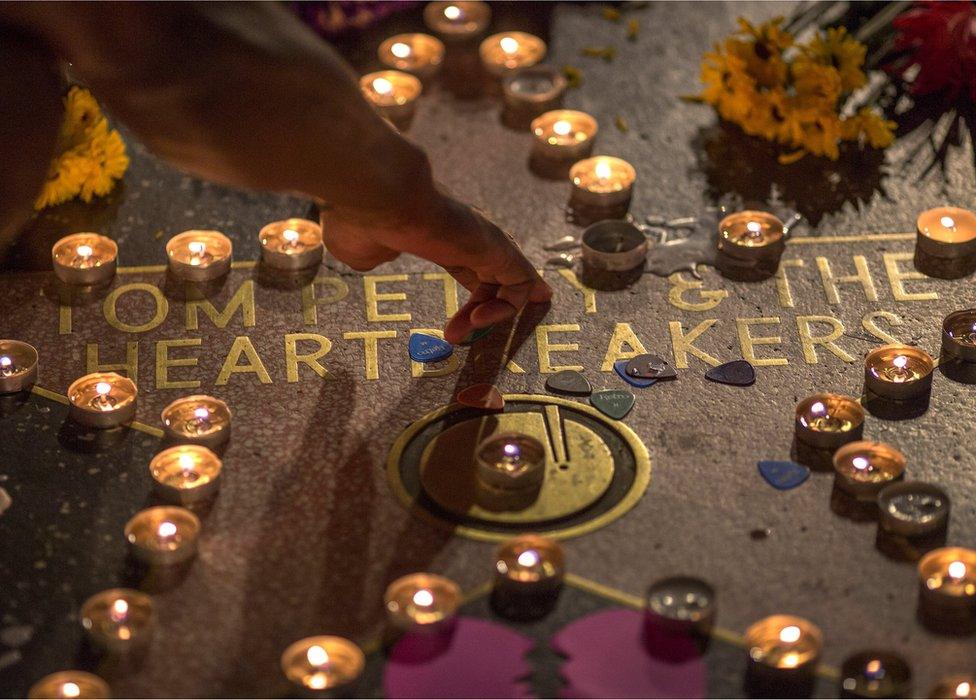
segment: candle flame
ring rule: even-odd
[[[782,666],[789,668],[794,668],[798,665],[799,659],[799,655],[795,652],[790,652],[782,657]]]
[[[102,381],[97,383],[95,388],[97,393],[101,396],[105,396],[109,394],[111,390],[111,384],[108,382]]]
[[[202,254],[205,250],[206,246],[204,242],[198,241],[192,241],[188,243],[188,250],[192,253],[196,255]]]
[[[129,607],[128,603],[123,599],[116,599],[111,606],[109,614],[111,619],[116,622],[122,622],[127,618]]]
[[[882,670],[882,664],[880,660],[876,659],[871,659],[866,665],[865,670],[867,674],[873,677],[878,675]]]
[[[756,234],[760,232],[762,227],[760,223],[755,221],[751,221],[746,224],[746,229],[752,233]]]
[[[159,537],[165,539],[173,537],[177,532],[177,526],[172,522],[168,521],[164,521],[159,524],[157,531]]]
[[[308,661],[312,666],[319,667],[323,666],[329,663],[329,654],[322,646],[314,645],[307,650],[306,656]]]
[[[507,36],[500,39],[499,45],[503,52],[510,55],[514,54],[518,51],[519,45],[518,39],[508,36]]]
[[[956,223],[952,217],[948,216],[942,216],[940,220],[941,225],[945,228],[950,229],[955,229]]]
[[[609,163],[605,160],[600,160],[596,163],[594,171],[596,176],[601,180],[605,180],[610,178],[612,174],[612,169]]]
[[[529,549],[524,551],[518,555],[517,560],[519,565],[525,568],[532,568],[538,565],[540,560],[540,556],[536,550]]]
[[[208,408],[204,407],[199,407],[194,410],[194,415],[197,419],[201,419],[201,420],[209,418],[210,412]]]
[[[963,682],[958,684],[955,690],[956,695],[961,698],[968,696],[971,690],[971,684],[967,682]]]
[[[0,368],[9,368],[12,364],[12,360],[7,356],[0,356]]]
[[[908,357],[900,355],[896,357],[892,361],[894,366],[900,369],[904,369],[908,362]]]
[[[414,594],[412,599],[414,604],[420,607],[428,607],[432,605],[434,601],[433,593],[426,589],[420,589]]]
[[[797,642],[802,634],[798,626],[792,625],[783,628],[780,632],[779,637],[782,642],[791,644]]]
[[[283,238],[290,243],[294,243],[298,241],[300,237],[300,235],[298,231],[288,228],[290,229],[285,229],[282,233]]]
[[[461,15],[461,11],[459,7],[452,5],[448,5],[450,6],[445,7],[443,13],[446,18],[453,21],[459,19]]]
[[[84,244],[77,246],[76,252],[79,256],[84,257],[88,257],[93,254],[93,250],[91,246]]]
[[[572,130],[572,126],[570,122],[565,120],[559,120],[554,123],[552,128],[554,133],[557,135],[562,136],[568,135]]]
[[[815,414],[821,414],[826,413],[826,408],[823,403],[818,401],[811,406],[811,412]]]
[[[410,46],[402,42],[396,42],[391,46],[390,50],[393,55],[398,58],[406,58],[411,55],[411,50]]]
[[[81,690],[77,683],[71,682],[65,682],[61,687],[61,695],[66,698],[76,698],[80,696]]]
[[[179,466],[184,470],[190,470],[193,468],[195,460],[191,454],[185,452],[180,454],[178,458]]]
[[[373,90],[377,93],[383,95],[389,95],[393,90],[393,84],[388,79],[380,77],[375,79],[372,84]]]
[[[867,470],[870,466],[870,462],[864,457],[858,456],[853,458],[852,463],[855,468],[859,470]]]
[[[961,579],[965,577],[967,572],[967,568],[964,562],[960,561],[955,561],[948,564],[947,570],[949,577],[953,579]]]

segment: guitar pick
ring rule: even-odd
[[[810,474],[810,469],[806,466],[789,461],[782,461],[766,460],[758,462],[758,469],[761,475],[770,485],[779,490],[787,490],[797,487],[806,481]]]
[[[756,374],[752,365],[747,360],[735,360],[713,368],[707,371],[705,375],[706,379],[720,383],[735,386],[750,386],[756,381]]]
[[[592,388],[587,379],[580,373],[574,370],[562,370],[548,377],[546,381],[546,388],[550,391],[555,393],[584,396],[591,394]]]
[[[609,390],[604,390],[593,393],[590,397],[590,404],[612,419],[619,420],[625,417],[633,407],[635,403],[635,395],[631,392],[621,389],[613,389]]]
[[[614,363],[614,370],[622,379],[632,386],[640,388],[646,388],[656,383],[658,379],[644,379],[636,377],[628,376],[626,368],[629,360],[619,360]]]
[[[450,343],[437,337],[421,333],[412,333],[409,339],[408,351],[412,360],[425,363],[438,362],[446,359],[452,355],[454,348]]]
[[[471,345],[492,332],[495,326],[489,326],[483,328],[475,329],[468,334],[460,343],[460,345],[465,346]]]
[[[628,376],[644,379],[668,379],[677,377],[676,372],[672,366],[662,358],[652,354],[641,354],[629,360],[626,366],[626,372]]]
[[[464,405],[476,408],[493,411],[501,411],[504,407],[505,403],[502,394],[494,385],[482,383],[473,385],[462,390],[456,395],[456,401]]]

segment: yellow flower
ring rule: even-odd
[[[839,73],[843,91],[849,92],[865,85],[868,79],[862,69],[866,54],[867,47],[852,37],[848,36],[846,27],[828,28],[825,33],[818,33],[804,46],[800,47],[802,55],[798,62],[804,59],[835,68]]]
[[[796,91],[799,105],[806,107],[834,111],[841,94],[842,84],[839,72],[833,67],[798,59],[793,64],[791,69],[794,87]]]
[[[842,120],[842,139],[851,141],[857,140],[862,137],[874,148],[885,148],[893,143],[897,126],[894,121],[886,120],[883,116],[873,109],[868,107],[862,107],[855,116]]]
[[[799,145],[814,155],[824,156],[832,160],[836,160],[840,157],[838,144],[841,133],[841,126],[839,117],[831,112],[819,115],[803,127],[803,137]]]
[[[740,59],[723,51],[717,46],[714,51],[706,53],[701,66],[701,78],[706,87],[699,98],[714,106],[722,118],[737,123],[746,118],[753,107],[753,103],[758,97],[753,79],[745,71],[745,65]]]
[[[121,178],[130,163],[122,139],[117,131],[108,129],[107,121],[103,120],[93,130],[90,141],[78,149],[79,154],[83,155],[87,164],[87,171],[81,185],[80,196],[83,201],[88,202],[95,196],[103,196],[111,191],[115,180]]]
[[[726,42],[726,48],[729,53],[737,56],[745,63],[747,72],[756,80],[757,84],[763,87],[774,87],[784,85],[788,74],[788,68],[782,53],[793,44],[793,37],[779,27],[784,18],[777,17],[756,27],[742,17],[738,20],[740,27],[738,33],[743,39],[730,38]]]
[[[64,101],[66,110],[64,125],[71,134],[86,134],[102,120],[103,116],[99,105],[88,90],[74,85],[69,91]]]
[[[82,183],[86,176],[88,167],[84,157],[70,151],[58,155],[52,161],[50,165],[47,178],[37,199],[34,206],[38,210],[65,202],[75,197],[80,191]]]

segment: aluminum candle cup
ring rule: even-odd
[[[189,230],[176,235],[167,242],[166,249],[169,269],[176,278],[193,282],[204,282],[217,279],[227,274],[231,266],[233,247],[231,240],[221,232],[210,230]]]
[[[270,267],[283,270],[299,270],[317,266],[321,263],[324,251],[324,247],[321,227],[316,223],[307,219],[293,218],[270,223],[262,228],[258,236],[261,247],[261,261]]]
[[[394,628],[409,632],[420,633],[438,633],[452,628],[456,618],[456,613],[461,601],[461,593],[456,583],[444,577],[426,573],[417,573],[404,576],[394,581],[387,587],[384,597],[384,603],[388,619]]]
[[[934,360],[928,353],[914,346],[891,344],[874,349],[866,355],[864,368],[865,388],[874,394],[885,399],[901,401],[927,396],[931,391]]]
[[[161,414],[161,420],[167,437],[176,442],[200,445],[211,448],[219,447],[230,439],[232,414],[227,404],[219,399],[205,395],[192,395],[175,400],[164,408]]]
[[[917,219],[917,229],[916,248],[933,257],[944,258],[961,258],[976,255],[976,213],[956,207],[939,207],[922,212]]]
[[[483,34],[491,20],[491,9],[487,3],[476,0],[460,0],[456,2],[449,2],[437,1],[428,3],[424,9],[424,21],[427,27],[445,41],[452,42],[461,42],[474,39]]]
[[[121,655],[136,651],[146,646],[150,640],[154,626],[154,611],[150,597],[136,590],[121,588],[104,590],[94,595],[85,601],[81,608],[81,623],[89,640],[96,648],[111,654]]]
[[[360,88],[363,94],[381,116],[395,123],[405,123],[411,119],[416,109],[416,102],[422,91],[421,81],[408,73],[392,70],[387,70],[366,74],[360,80]]]
[[[745,632],[745,642],[748,653],[747,681],[755,687],[768,690],[804,687],[812,683],[816,666],[820,657],[822,646],[822,634],[818,627],[803,618],[787,615],[773,615],[755,623]]]
[[[942,330],[942,352],[967,362],[976,362],[976,309],[965,309],[951,313],[943,319]]]
[[[839,688],[839,696],[843,698],[909,698],[913,696],[912,673],[910,666],[902,657],[892,652],[883,650],[875,651],[868,650],[857,653],[844,660],[841,669]]]
[[[645,597],[645,614],[646,624],[649,628],[662,629],[671,633],[708,635],[713,626],[716,615],[716,595],[713,587],[701,579],[685,576],[674,576],[655,581],[648,590]]]
[[[590,115],[582,111],[557,109],[544,113],[532,121],[530,128],[534,136],[533,156],[551,161],[575,161],[587,157],[592,152],[594,141],[598,131],[598,122]]]
[[[106,698],[111,698],[111,692],[107,683],[99,677],[88,672],[76,670],[69,670],[53,673],[41,679],[31,686],[27,697],[31,700],[82,700]]]
[[[5,339],[0,339],[0,394],[16,393],[28,389],[36,380],[37,375],[38,353],[34,347],[21,341]]]
[[[894,481],[903,478],[906,461],[904,455],[896,449],[884,443],[868,441],[854,441],[840,447],[833,456],[833,463],[835,474],[835,484],[839,489],[861,501],[875,501],[880,490]]]
[[[636,172],[632,165],[623,159],[610,156],[597,156],[576,162],[570,169],[569,177],[572,184],[570,205],[595,209],[606,209],[623,208],[629,205],[636,176]]]
[[[169,566],[184,562],[196,555],[197,545],[201,524],[197,516],[184,508],[169,506],[159,506],[141,510],[127,522],[124,532],[132,556],[137,560],[149,566]]]
[[[522,596],[531,596],[553,593],[561,587],[565,573],[565,556],[562,547],[552,539],[536,535],[529,534],[516,537],[506,541],[495,552],[495,590],[509,595]]]
[[[508,491],[529,489],[538,487],[544,481],[546,458],[545,449],[540,441],[529,435],[517,433],[500,433],[488,436],[476,448],[477,475],[480,482],[489,487]]]
[[[435,37],[421,33],[405,33],[391,36],[380,44],[377,51],[380,62],[388,68],[409,73],[423,80],[431,77],[439,71],[443,61],[445,50],[444,44]]]
[[[517,70],[533,66],[541,61],[546,55],[547,47],[544,41],[538,37],[525,32],[514,31],[500,33],[488,37],[479,45],[479,53],[483,67],[489,73],[498,77],[503,77]]]
[[[305,638],[290,644],[282,654],[280,662],[283,673],[296,688],[304,693],[323,694],[328,692],[346,690],[360,678],[365,666],[365,658],[361,649],[353,642],[342,637],[322,635]]]
[[[780,258],[785,247],[785,230],[783,222],[768,212],[747,210],[728,215],[719,222],[717,244],[718,250],[735,259],[746,261],[774,261]]]
[[[896,535],[908,537],[923,537],[942,532],[947,528],[951,505],[949,497],[944,490],[935,485],[917,481],[904,481],[886,486],[876,495],[880,514],[879,526],[886,531]]]
[[[831,393],[820,393],[809,396],[798,403],[795,413],[795,437],[806,444],[819,449],[835,449],[847,443],[861,439],[865,414],[857,400],[849,396]]]
[[[563,95],[567,87],[567,81],[559,70],[550,65],[538,65],[521,69],[509,75],[503,80],[502,87],[505,105],[507,109],[525,118],[534,118],[547,112],[556,110],[562,102]],[[588,150],[572,156],[574,160],[590,155]],[[596,131],[596,123],[593,119],[593,135]],[[529,128],[539,137],[532,124]],[[588,140],[591,145],[593,140],[591,135]]]
[[[70,285],[98,285],[108,282],[114,277],[117,267],[118,246],[114,241],[107,237],[94,233],[77,233],[61,238],[52,246],[52,262],[55,275],[63,282]]]
[[[644,265],[648,248],[648,242],[643,232],[629,222],[618,220],[604,220],[591,225],[585,229],[581,241],[581,250],[584,264],[594,269],[612,272],[623,272],[635,269]]]
[[[198,445],[179,445],[164,450],[156,455],[150,462],[149,469],[155,484],[155,491],[168,502],[187,505],[205,500],[213,496],[219,490],[222,465],[220,458],[208,448]]]
[[[931,620],[948,623],[954,627],[971,627],[976,618],[976,550],[959,547],[943,547],[928,552],[918,563],[917,570],[919,581],[919,608],[923,615]]]
[[[134,418],[136,408],[137,388],[133,381],[114,372],[96,372],[79,378],[69,386],[67,393],[69,404],[68,416],[81,425],[96,428],[113,428],[129,422]]]

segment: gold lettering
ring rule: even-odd
[[[836,277],[832,272],[828,259],[819,255],[816,260],[827,301],[830,304],[835,305],[840,303],[838,288],[838,283],[850,283],[857,282],[861,284],[868,301],[878,301],[877,292],[867,264],[866,258],[862,255],[851,256],[855,264],[856,274]]]
[[[403,282],[408,280],[408,276],[404,274],[394,274],[390,275],[367,275],[363,277],[367,322],[387,322],[410,321],[412,317],[409,312],[393,313],[381,313],[378,308],[379,302],[405,301],[407,297],[404,292],[393,292],[381,293],[377,291],[378,283]]]
[[[904,323],[902,319],[894,313],[882,310],[866,313],[862,319],[862,326],[865,330],[885,343],[900,343],[900,341],[892,335],[880,328],[876,321],[883,318],[893,326],[900,326]]]
[[[584,312],[588,314],[593,314],[597,312],[596,295],[594,290],[582,284],[573,270],[563,268],[558,270],[559,275],[565,279],[570,285],[581,292],[583,296],[583,302]]]
[[[558,352],[578,351],[579,347],[578,343],[551,343],[549,333],[559,333],[580,332],[580,324],[545,324],[536,326],[536,341],[540,372],[543,374],[552,373],[564,370],[572,370],[581,371],[585,368],[580,365],[561,365],[555,366],[551,364],[551,353]]]
[[[812,316],[798,316],[796,320],[802,346],[805,361],[810,364],[819,363],[815,345],[822,345],[832,353],[846,363],[854,363],[854,358],[834,342],[844,334],[844,324],[839,320],[829,316],[810,315]],[[832,329],[827,335],[819,336],[813,336],[811,327],[812,323],[821,323],[830,325]]]
[[[916,270],[906,271],[900,269],[899,262],[913,260],[913,252],[888,252],[883,254],[884,263],[894,299],[898,301],[923,301],[939,299],[938,293],[933,291],[927,292],[909,292],[905,289],[904,280],[919,280],[926,279],[925,275]]]
[[[328,371],[318,360],[329,352],[333,346],[330,338],[314,333],[291,333],[284,336],[286,368],[286,382],[291,383],[299,382],[299,364],[304,364],[311,368],[318,376],[324,378],[328,377]],[[298,353],[297,344],[301,341],[317,342],[318,348],[310,353]]]
[[[439,280],[442,282],[444,295],[445,318],[450,318],[459,310],[458,295],[458,288],[457,281],[449,273],[443,272],[437,272],[433,273],[423,273],[423,280]],[[432,375],[423,375],[426,376],[434,376]]]
[[[197,338],[161,340],[156,343],[155,377],[156,383],[156,389],[181,389],[196,388],[200,386],[200,380],[170,380],[168,372],[169,367],[189,367],[198,365],[198,357],[180,358],[169,358],[169,349],[173,347],[200,347],[203,339]]]
[[[168,313],[169,307],[168,300],[157,287],[146,283],[131,283],[121,285],[110,292],[103,302],[103,314],[107,322],[113,327],[121,331],[129,333],[139,333],[151,330],[162,324]],[[133,325],[125,323],[119,320],[116,307],[118,299],[125,293],[140,291],[148,293],[153,299],[155,306],[154,316],[146,323],[139,325]]]
[[[736,318],[736,326],[743,358],[755,366],[773,366],[788,365],[788,360],[784,357],[777,357],[757,358],[755,351],[755,345],[774,345],[782,343],[781,336],[752,337],[750,327],[752,325],[779,325],[782,320],[778,317],[760,317],[758,318]]]
[[[344,339],[351,340],[360,339],[364,341],[364,362],[365,378],[368,380],[375,380],[379,378],[378,363],[378,339],[395,339],[398,333],[394,330],[387,331],[377,331],[345,332],[343,335]]]
[[[459,357],[456,353],[443,362],[443,366],[435,368],[429,368],[423,363],[411,360],[411,374],[413,378],[430,377],[441,377],[456,371],[458,367]],[[423,328],[411,329],[411,333],[422,333],[435,336],[443,339],[443,331],[439,329]]]
[[[250,373],[256,375],[261,384],[268,384],[272,381],[265,367],[251,341],[247,336],[237,336],[219,372],[215,384],[219,386],[226,385],[231,375],[239,373]],[[248,363],[243,365],[239,364],[242,354],[246,357]]]
[[[72,308],[67,305],[59,305],[59,334],[62,335],[72,333]]]
[[[792,259],[781,259],[775,277],[778,297],[781,308],[791,308],[795,307],[790,284],[785,268],[794,267],[805,267],[805,261],[798,258]]]
[[[317,325],[317,309],[318,305],[337,303],[348,295],[349,289],[347,284],[339,277],[325,277],[317,277],[310,283],[302,287],[301,294],[303,321],[305,325]],[[317,298],[315,289],[316,285],[327,285],[333,288],[333,293],[326,297]]]
[[[680,272],[672,273],[668,278],[672,285],[668,297],[670,303],[681,310],[704,312],[717,306],[730,294],[725,290],[704,290],[704,281],[685,280]],[[699,290],[698,295],[702,301],[692,302],[684,299],[684,291]]]
[[[628,359],[647,352],[644,346],[636,335],[629,323],[616,323],[601,368],[601,372],[608,372],[612,370],[615,362],[622,359]],[[625,345],[628,349],[624,349]]]
[[[688,369],[688,353],[713,366],[719,365],[720,361],[694,345],[694,341],[717,322],[717,319],[705,319],[687,334],[683,333],[682,323],[670,320],[669,325],[676,368],[683,369]]]
[[[197,330],[199,326],[199,311],[203,311],[206,316],[212,321],[217,328],[226,328],[235,312],[240,309],[242,313],[242,324],[245,328],[254,326],[256,322],[256,311],[254,295],[254,280],[245,280],[236,291],[223,310],[219,313],[209,300],[204,298],[187,301],[185,308],[185,330]],[[188,289],[196,289],[193,287],[188,285]]]
[[[127,341],[126,346],[126,361],[121,363],[101,363],[99,353],[99,347],[97,343],[87,343],[86,348],[86,373],[109,371],[121,371],[132,380],[138,384],[138,341]]]

